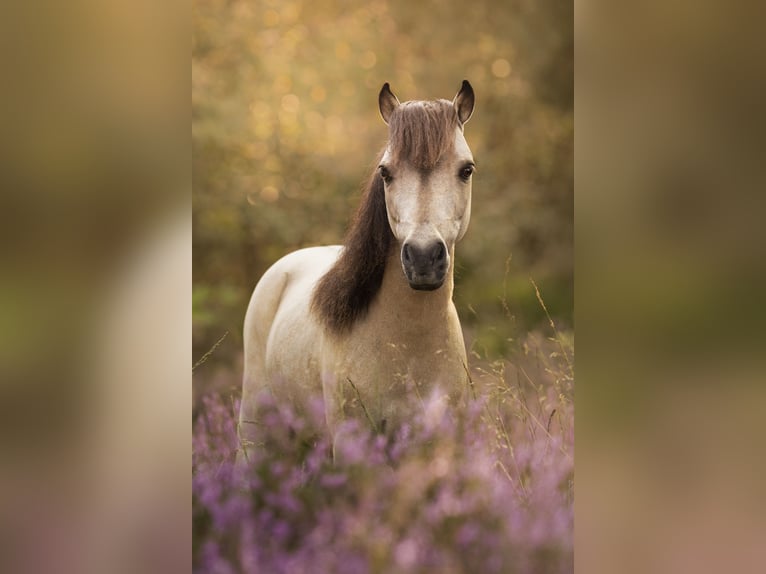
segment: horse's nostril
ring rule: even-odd
[[[411,257],[410,248],[408,244],[403,245],[403,260],[406,262],[411,262],[412,258]]]
[[[431,254],[431,260],[432,264],[440,263],[444,261],[446,253],[443,242],[438,242],[433,248]]]

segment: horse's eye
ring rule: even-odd
[[[381,165],[380,167],[379,165],[379,171],[380,175],[386,184],[390,183],[393,178],[390,172],[386,166]]]
[[[467,165],[461,169],[459,174],[461,178],[465,181],[467,181],[471,176],[474,171],[474,167],[471,165]]]

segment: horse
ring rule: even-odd
[[[253,290],[244,321],[244,369],[239,428],[243,456],[258,446],[258,407],[266,393],[274,402],[288,404],[299,412],[306,410],[309,396],[323,397],[326,429],[333,438],[344,418],[356,417],[385,433],[422,412],[425,403],[437,389],[445,404],[458,405],[465,400],[468,377],[466,353],[460,321],[453,301],[455,248],[469,226],[474,158],[464,136],[464,126],[473,113],[475,97],[470,83],[464,80],[454,100],[410,101],[400,103],[386,82],[378,94],[378,107],[388,131],[388,141],[378,160],[343,245],[309,247],[287,254],[268,269]]]

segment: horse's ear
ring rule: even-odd
[[[388,124],[391,115],[395,108],[399,105],[399,101],[396,96],[392,93],[388,82],[386,82],[381,89],[379,96],[379,107],[381,115],[385,123]]]
[[[473,112],[475,102],[475,98],[473,88],[467,80],[463,80],[461,88],[453,100],[453,104],[457,112],[460,123],[465,124],[470,118]]]

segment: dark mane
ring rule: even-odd
[[[364,315],[381,285],[387,259],[393,240],[393,234],[388,223],[382,179],[376,170],[372,176],[366,192],[353,220],[344,242],[344,250],[332,268],[322,277],[314,291],[312,299],[312,309],[317,312],[325,325],[331,332],[340,333],[347,331],[356,320]]]
[[[363,198],[344,240],[344,249],[335,264],[321,279],[313,292],[311,306],[329,331],[336,334],[347,332],[357,320],[363,317],[380,289],[388,257],[394,243],[394,237],[388,222],[383,181],[376,169],[372,175]],[[451,150],[454,143],[454,130],[458,124],[457,114],[451,102],[443,100],[424,102],[406,102],[398,106],[391,115],[389,123],[389,148],[395,161],[406,160],[419,169],[432,169],[443,154]]]

